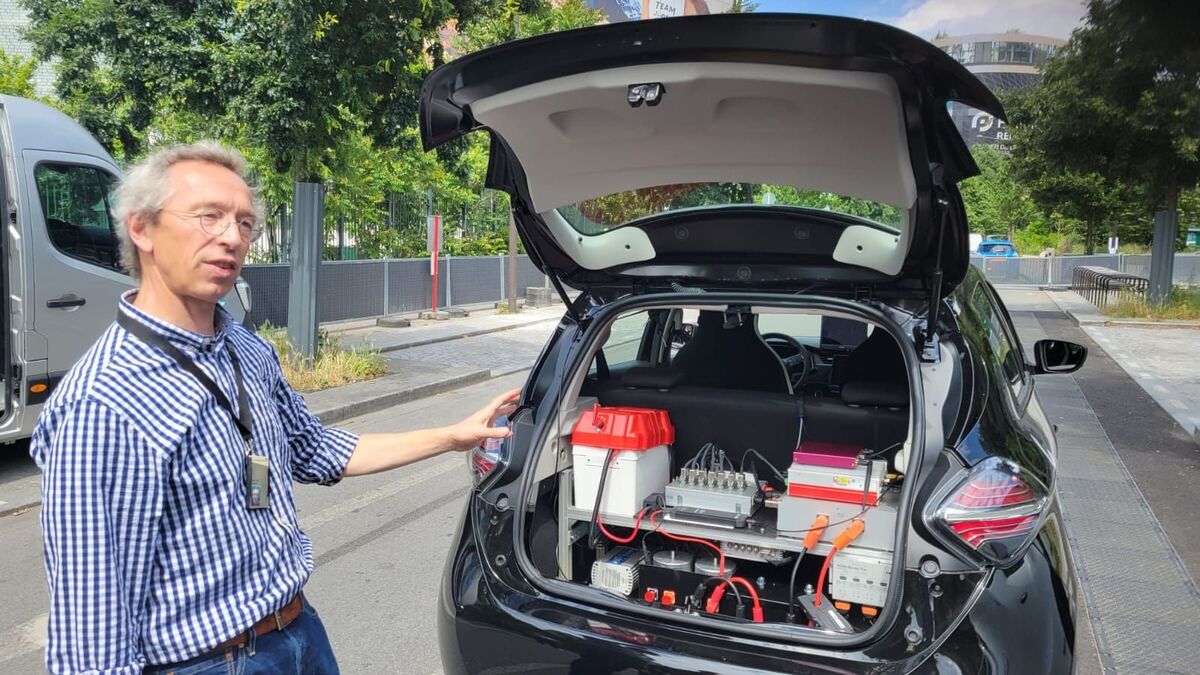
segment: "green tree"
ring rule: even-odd
[[[34,59],[24,58],[18,55],[10,55],[0,48],[0,94],[6,94],[29,98],[33,98],[35,94],[33,80],[33,75],[39,63]]]
[[[1011,111],[1015,155],[1043,198],[1061,210],[1074,203],[1078,215],[1092,223],[1113,213],[1115,203],[1127,205],[1143,190],[1147,202],[1159,209],[1178,211],[1180,194],[1200,182],[1200,44],[1195,32],[1200,23],[1200,3],[1147,3],[1130,0],[1090,0],[1086,25],[1075,31],[1067,45],[1048,61],[1040,87],[1012,101]]]
[[[1039,217],[1038,209],[1025,186],[1015,177],[1011,160],[996,146],[979,144],[971,149],[981,174],[960,183],[960,189],[969,220],[973,228],[988,234],[1004,234],[1013,238],[1017,229],[1027,226]]]

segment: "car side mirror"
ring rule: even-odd
[[[1050,339],[1036,341],[1034,346],[1035,364],[1035,374],[1065,374],[1075,372],[1084,365],[1087,355],[1087,348],[1079,344],[1067,341]]]

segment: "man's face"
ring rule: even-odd
[[[146,228],[146,238],[154,256],[143,256],[143,277],[148,263],[154,266],[170,291],[181,298],[216,303],[233,288],[250,245],[242,237],[237,219],[254,215],[252,192],[237,174],[219,165],[200,161],[183,161],[170,166],[168,177],[171,187],[170,196],[157,217],[157,223]],[[224,216],[213,231],[225,230],[217,235],[202,228],[197,214],[219,212]]]

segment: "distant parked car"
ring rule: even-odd
[[[986,257],[1016,257],[1019,255],[1016,247],[1012,242],[1004,240],[989,240],[981,243],[978,247],[977,254]]]

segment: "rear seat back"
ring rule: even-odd
[[[777,468],[785,468],[791,464],[791,457],[799,432],[799,399],[791,395],[679,385],[669,389],[627,386],[622,383],[611,381],[602,385],[596,393],[601,405],[657,408],[667,410],[676,432],[675,452],[672,461],[672,475],[707,443],[711,442],[722,448],[737,465],[748,447],[763,453]]]
[[[594,390],[587,393],[596,395],[602,405],[666,409],[677,432],[672,475],[709,441],[722,448],[738,465],[747,448],[753,448],[766,456],[777,469],[785,470],[792,462],[792,453],[797,444],[801,414],[805,416],[804,439],[858,445],[872,449],[882,449],[903,441],[907,434],[908,420],[907,408],[872,405],[851,405],[836,397],[807,397],[679,384],[680,378],[663,369],[635,368],[624,374],[620,381],[612,380],[596,384]]]

